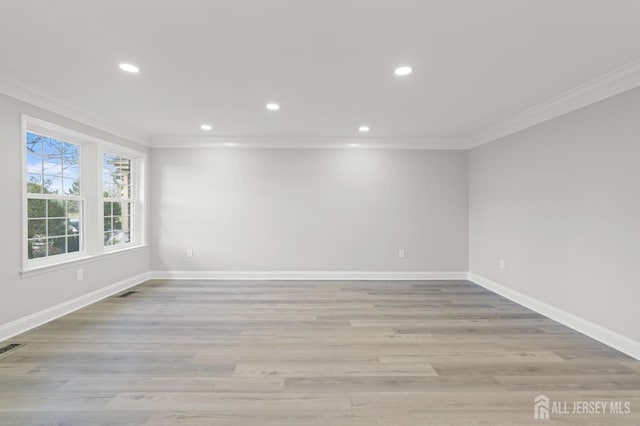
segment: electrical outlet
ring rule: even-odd
[[[193,257],[193,249],[190,248],[186,250],[186,257],[191,258]]]
[[[501,269],[505,269],[505,260],[503,259],[499,259],[499,268]]]
[[[76,272],[76,276],[78,281],[83,280],[84,276],[84,273],[83,269],[78,269]]]
[[[401,258],[405,258],[405,249],[399,249],[398,252],[398,257]]]

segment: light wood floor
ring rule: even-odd
[[[137,292],[125,298],[112,297],[3,343],[26,344],[0,356],[0,425],[56,424],[245,425],[259,426],[318,425],[336,426],[405,425],[640,424],[640,363],[595,341],[465,281],[384,282],[238,281],[156,281],[133,288]],[[541,393],[556,401],[566,401],[569,411],[574,401],[621,401],[631,403],[631,414],[552,414],[550,420],[533,420],[533,399]]]

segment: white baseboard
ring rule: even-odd
[[[640,360],[640,342],[637,341],[594,323],[517,291],[473,273],[469,272],[468,279],[473,282],[491,291],[545,316],[598,341],[620,351],[636,359]]]
[[[51,307],[0,326],[0,341],[6,340],[72,312],[99,301],[150,279],[150,274],[146,272],[89,293]]]
[[[467,279],[491,291],[620,351],[640,361],[640,342],[625,336],[534,298],[473,273],[453,271],[446,272],[408,271],[377,271],[373,272],[361,271],[152,271],[143,273],[33,314],[0,326],[0,341],[6,340],[41,325],[151,279],[167,279],[204,280],[208,279],[227,280],[463,280]]]
[[[442,272],[418,271],[151,271],[151,277],[155,279],[212,280],[467,280],[467,272],[450,271]]]

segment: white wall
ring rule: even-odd
[[[6,96],[0,94],[0,140],[3,150],[3,164],[0,168],[0,179],[4,195],[3,206],[0,210],[0,221],[3,225],[0,252],[0,326],[58,304],[105,287],[149,270],[149,249],[144,248],[121,254],[90,261],[82,261],[41,273],[31,274],[25,277],[20,276],[22,245],[22,207],[21,160],[22,156],[21,119],[22,113],[78,131],[145,152],[144,148],[121,139]],[[76,268],[84,268],[84,280],[76,281]]]
[[[151,270],[198,271],[467,271],[467,151],[453,151],[341,149],[296,150],[282,149],[152,149],[151,208],[153,216]],[[186,248],[194,249],[194,258],[185,258]],[[398,259],[398,248],[406,249],[406,258]]]
[[[469,264],[471,272],[640,342],[640,89],[635,89],[478,148],[470,152],[470,241]],[[505,269],[499,269],[499,258],[505,259]]]

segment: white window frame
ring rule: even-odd
[[[145,193],[146,171],[146,153],[128,148],[30,116],[22,113],[21,151],[22,165],[21,169],[22,207],[22,273],[84,260],[117,252],[146,246],[146,210]],[[34,133],[79,145],[80,195],[83,221],[81,231],[82,238],[80,251],[32,259],[28,259],[28,199],[32,197],[27,193],[28,173],[26,145],[28,132]],[[132,178],[134,182],[132,197],[136,204],[133,221],[136,225],[135,231],[130,243],[107,247],[104,246],[103,199],[103,153],[111,153],[124,156],[132,160]]]
[[[99,149],[99,175],[100,201],[99,205],[100,209],[100,239],[102,246],[104,252],[114,252],[138,246],[143,245],[145,240],[144,203],[143,193],[145,156],[142,153],[113,144],[104,142]],[[127,199],[132,205],[133,215],[130,216],[133,223],[132,234],[128,243],[121,244],[110,246],[104,244],[104,217],[103,210],[104,202],[119,200],[104,197],[103,164],[103,159],[105,154],[112,154],[124,157],[131,161],[131,178],[133,182],[131,190],[131,198]]]

